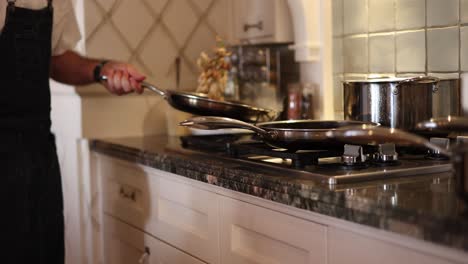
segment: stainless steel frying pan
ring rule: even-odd
[[[199,93],[182,92],[170,90],[165,90],[161,89],[156,86],[146,82],[142,82],[141,85],[146,88],[160,95],[173,107],[178,110],[196,115],[207,116],[219,116],[232,118],[248,122],[255,123],[275,120],[279,115],[279,113],[273,110],[256,107],[232,101],[221,101],[210,99],[206,95]],[[107,80],[107,76],[101,76],[101,80],[105,81]]]
[[[194,117],[181,122],[180,125],[184,126],[210,130],[214,129],[231,128],[239,128],[251,130],[258,134],[268,144],[274,147],[283,148],[290,150],[296,150],[317,149],[323,147],[329,149],[331,145],[343,145],[335,140],[331,139],[326,136],[327,132],[344,126],[359,125],[377,126],[378,124],[369,122],[357,121],[336,121],[300,120],[277,121],[261,123],[256,125],[228,118],[209,116]]]

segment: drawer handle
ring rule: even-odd
[[[263,30],[263,21],[259,21],[258,23],[254,24],[244,24],[244,32],[248,32],[247,31],[253,28],[256,28],[260,30]]]
[[[136,192],[135,190],[127,192],[124,188],[125,187],[121,186],[119,192],[121,197],[122,196],[124,198],[132,200],[134,202],[136,202]]]
[[[145,247],[145,251],[139,259],[138,262],[139,264],[143,264],[147,263],[148,259],[150,255],[150,251],[148,247]]]

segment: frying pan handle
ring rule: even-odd
[[[258,127],[242,121],[234,119],[221,117],[209,116],[202,116],[198,117],[193,117],[186,120],[180,123],[181,126],[185,126],[190,127],[207,130],[211,130],[227,128],[236,128],[247,129],[253,131],[257,133],[262,137],[271,138],[273,134],[271,134],[265,130]]]
[[[449,151],[431,143],[426,139],[417,135],[392,128],[362,125],[363,126],[349,126],[334,130],[331,130],[326,133],[326,137],[348,143],[369,144],[396,143],[394,144],[422,146],[439,152],[449,157],[453,155]]]
[[[449,117],[433,118],[427,121],[421,122],[416,125],[417,130],[426,130],[446,132],[468,132],[468,118],[464,117],[448,116]]]
[[[163,90],[149,83],[145,82],[141,82],[142,87],[146,88],[156,93],[165,98],[167,97],[167,93]],[[103,81],[107,81],[108,79],[108,77],[104,75],[102,75],[101,77],[100,75],[100,80]]]

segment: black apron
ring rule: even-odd
[[[34,263],[47,264],[64,263],[64,238],[63,203],[60,174],[54,138],[50,131],[50,94],[49,81],[53,19],[52,1],[49,0],[45,8],[38,10],[15,7],[14,0],[10,0],[7,7],[5,25],[0,36],[0,166],[1,175],[0,180],[2,190],[0,195],[3,207],[1,221],[3,231],[0,235],[5,242],[0,255],[0,263]]]

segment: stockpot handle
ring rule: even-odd
[[[416,76],[418,77],[414,77],[402,80],[403,81],[398,82],[397,86],[399,86],[407,84],[424,84],[437,83],[441,80],[439,78],[431,76]]]
[[[257,133],[261,136],[265,138],[272,138],[272,134],[271,134],[265,130],[251,124],[238,120],[229,118],[212,116],[202,116],[198,117],[193,117],[186,120],[178,124],[182,126],[190,127],[207,130],[213,130],[227,128],[236,128],[247,129],[253,131]]]
[[[348,126],[333,130],[328,131],[326,135],[328,138],[352,144],[374,144],[393,143],[399,145],[407,145],[422,146],[439,152],[449,157],[452,155],[449,151],[431,143],[426,139],[417,135],[400,130],[392,128],[376,126],[362,125],[358,126]]]
[[[167,92],[162,89],[158,88],[158,87],[146,82],[141,82],[142,87],[146,88],[158,94],[164,98],[167,98]],[[101,77],[100,75],[100,80],[103,81],[107,81],[108,79],[108,77],[104,75],[102,75]]]
[[[464,117],[453,116],[444,117],[434,118],[429,120],[421,122],[416,125],[416,129],[421,130],[426,130],[454,132],[468,132],[468,118]]]

